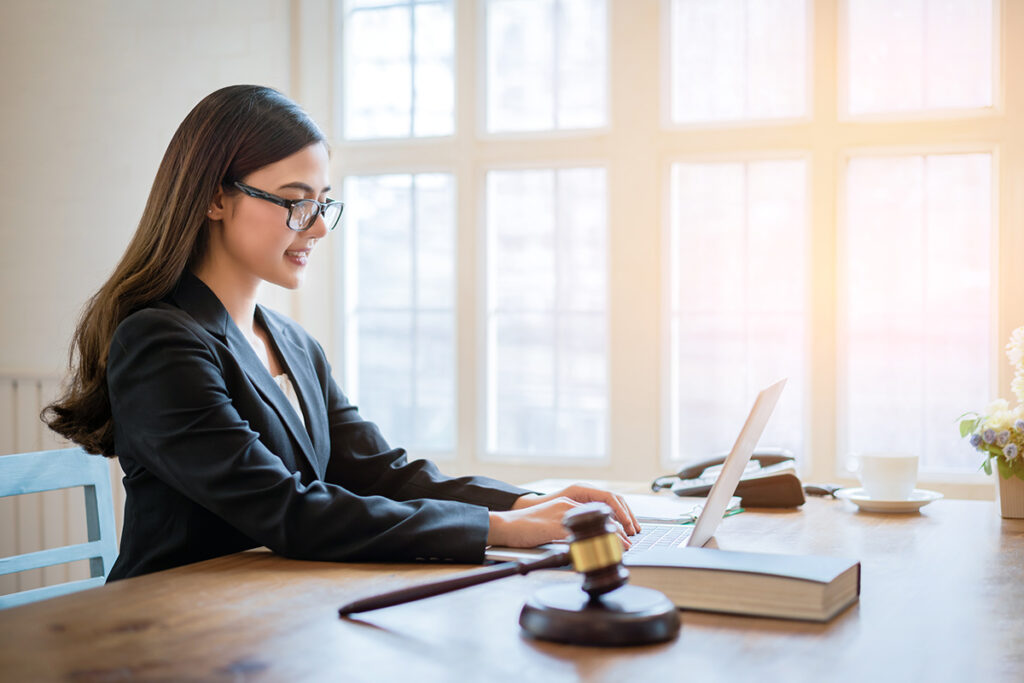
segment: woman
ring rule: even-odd
[[[408,462],[403,450],[390,448],[373,423],[363,421],[333,380],[322,347],[296,323],[255,303],[262,281],[290,288],[300,287],[314,247],[337,224],[343,205],[328,199],[328,152],[322,132],[298,106],[273,89],[234,85],[212,93],[197,105],[178,128],[162,160],[138,229],[114,273],[87,305],[73,340],[71,383],[64,396],[45,411],[48,425],[91,452],[120,457],[127,497],[119,558],[107,578],[112,581],[264,545],[288,557],[318,560],[443,560],[480,563],[486,545],[532,546],[564,536],[560,521],[566,509],[595,499],[612,505],[623,540],[639,528],[623,500],[607,492],[576,485],[554,495],[539,495],[484,477],[448,478],[427,461]]]

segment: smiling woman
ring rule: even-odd
[[[120,554],[107,580],[138,575],[264,545],[285,556],[319,560],[442,560],[481,562],[486,544],[532,546],[564,536],[560,521],[567,510],[591,499],[609,503],[621,522],[621,536],[637,531],[636,521],[618,496],[579,485],[545,497],[484,477],[447,478],[429,461],[408,462],[404,450],[390,447],[374,424],[364,421],[335,382],[321,345],[296,323],[255,303],[263,281],[293,289],[301,286],[313,247],[337,225],[343,206],[329,198],[329,154],[321,131],[302,109],[275,90],[256,86],[231,86],[210,94],[185,118],[166,151],[136,234],[112,276],[86,306],[74,338],[72,380],[64,396],[45,411],[49,426],[94,453],[117,457],[125,474],[126,506]]]

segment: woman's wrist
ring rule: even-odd
[[[486,543],[488,546],[499,545],[505,545],[502,540],[504,536],[504,528],[506,521],[501,512],[488,512],[489,520],[489,525]]]

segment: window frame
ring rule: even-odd
[[[480,219],[477,225],[479,234],[478,269],[475,290],[480,294],[477,298],[477,320],[476,333],[478,362],[476,371],[477,385],[477,409],[479,417],[477,427],[476,451],[480,462],[528,466],[547,465],[574,467],[602,467],[610,464],[611,408],[611,363],[610,359],[611,325],[610,305],[611,291],[607,256],[605,264],[605,320],[604,331],[608,353],[605,360],[606,394],[604,398],[606,414],[604,440],[607,448],[605,453],[583,456],[572,456],[556,453],[525,455],[498,450],[493,452],[488,449],[488,432],[491,427],[488,406],[490,388],[488,384],[489,364],[489,321],[488,300],[490,295],[488,267],[489,261],[489,227],[487,223],[487,175],[493,171],[557,171],[581,168],[603,170],[606,177],[606,188],[609,171],[607,164],[596,160],[564,159],[557,162],[534,163],[526,162],[484,164],[479,168],[478,183],[480,190],[478,198]],[[610,226],[607,220],[605,225],[606,245],[610,240]],[[606,194],[606,207],[610,200]]]
[[[415,98],[411,103],[409,114],[410,135],[357,138],[347,138],[345,100],[349,86],[344,65],[347,31],[345,25],[345,7],[347,0],[333,0],[330,13],[334,15],[334,20],[331,24],[336,39],[332,41],[334,48],[331,57],[332,64],[337,70],[333,99],[333,112],[330,118],[337,133],[335,142],[347,145],[357,145],[376,146],[380,144],[428,144],[453,139],[459,129],[459,44],[458,5],[461,0],[448,0],[452,7],[452,77],[453,81],[452,118],[452,133],[440,135],[418,136],[413,133],[415,125]],[[408,6],[411,11],[418,4],[443,4],[447,0],[394,0],[395,5]],[[415,59],[412,58],[412,89],[415,94]],[[410,37],[415,46],[415,32]]]
[[[672,398],[675,371],[672,342],[672,327],[674,313],[672,309],[672,193],[672,167],[676,164],[753,163],[765,161],[802,161],[805,165],[804,247],[805,259],[803,272],[804,284],[803,308],[805,317],[803,335],[805,354],[802,391],[803,401],[800,410],[802,417],[801,439],[808,451],[812,435],[810,409],[811,401],[811,352],[813,340],[813,260],[810,256],[814,233],[812,219],[812,154],[806,150],[793,149],[752,152],[745,153],[741,151],[699,153],[666,157],[663,162],[661,174],[664,202],[662,225],[661,329],[660,333],[663,375],[670,380],[663,383],[661,403],[661,441],[660,464],[667,471],[680,468],[682,461],[673,459],[674,408]],[[808,469],[807,458],[797,458],[801,472]],[[693,454],[696,459],[710,457],[715,454]],[[734,433],[738,434],[743,422],[737,422]],[[788,378],[787,387],[792,387],[792,379]]]
[[[741,127],[785,127],[802,124],[809,124],[813,121],[815,96],[814,60],[817,47],[815,43],[815,0],[806,0],[805,25],[807,29],[805,58],[807,67],[804,76],[804,114],[800,116],[773,118],[744,118],[714,121],[699,121],[677,122],[673,121],[673,67],[671,63],[672,51],[672,17],[674,0],[660,0],[660,24],[659,28],[660,48],[660,109],[661,128],[663,132],[694,132],[715,129],[723,130]]]
[[[847,287],[848,281],[846,265],[848,261],[843,251],[850,227],[847,220],[849,204],[845,171],[852,159],[884,157],[921,157],[964,154],[990,154],[992,186],[990,190],[992,211],[990,244],[989,307],[994,316],[989,322],[990,347],[995,358],[990,355],[988,371],[989,384],[993,389],[999,386],[998,366],[1005,357],[1002,350],[1006,342],[1000,340],[996,323],[1001,304],[998,261],[1000,234],[999,208],[1000,166],[998,143],[971,143],[936,145],[899,145],[880,147],[863,147],[844,149],[837,160],[840,181],[837,192],[836,237],[837,244],[835,268],[836,278],[836,351],[835,355],[836,381],[836,454],[834,471],[837,476],[856,477],[854,465],[851,459],[852,453],[845,453],[849,443],[849,413],[846,406],[849,355],[847,351],[849,320]],[[979,472],[961,472],[938,469],[921,470],[921,480],[933,483],[978,486],[987,483],[989,477]],[[985,405],[964,407],[964,411],[985,409]],[[951,433],[957,428],[952,416],[950,424]],[[965,452],[970,448],[964,440]]]
[[[487,10],[488,0],[452,0],[456,3],[473,1],[477,4],[476,43],[478,50],[479,66],[475,83],[475,134],[478,140],[506,141],[525,140],[553,140],[569,138],[583,139],[609,134],[613,128],[611,97],[613,84],[611,75],[612,49],[612,24],[611,20],[613,0],[604,0],[606,4],[605,39],[606,43],[605,58],[605,125],[591,128],[554,128],[549,130],[529,131],[508,131],[492,132],[488,131],[487,105],[488,101],[487,62]]]
[[[450,474],[480,473],[517,483],[552,476],[598,481],[643,480],[665,473],[663,432],[668,363],[663,317],[663,245],[670,208],[667,172],[672,162],[713,156],[781,156],[781,150],[798,150],[809,157],[808,332],[811,336],[807,361],[816,371],[806,379],[806,458],[801,475],[807,480],[852,485],[857,481],[844,472],[838,426],[840,324],[837,275],[846,156],[859,153],[891,153],[900,147],[936,154],[962,145],[979,152],[994,147],[992,281],[992,343],[987,362],[996,395],[1009,398],[1012,373],[1002,349],[1012,330],[1024,323],[1024,270],[1017,267],[1018,254],[1024,253],[1024,233],[1012,227],[1024,223],[1024,204],[1010,200],[1017,180],[1024,176],[1024,127],[1019,126],[1024,80],[1005,66],[1024,62],[1024,42],[1010,43],[1005,36],[1024,34],[1024,5],[994,0],[997,39],[992,110],[957,110],[956,115],[903,113],[854,120],[844,117],[839,99],[844,90],[840,45],[847,0],[810,0],[810,113],[805,121],[735,121],[679,127],[665,126],[665,55],[669,26],[663,18],[668,1],[608,0],[608,129],[485,135],[481,116],[483,61],[472,58],[482,49],[482,0],[455,0],[455,129],[453,137],[347,141],[331,133],[333,181],[340,184],[348,174],[447,172],[456,176],[457,326],[457,453],[443,468]],[[547,167],[568,159],[583,165],[604,164],[608,175],[608,360],[609,414],[608,461],[602,464],[513,462],[482,460],[478,449],[482,432],[480,305],[473,290],[484,269],[480,259],[485,167]],[[296,10],[293,39],[321,26],[334,26],[296,45],[291,96],[309,105],[316,118],[339,125],[341,94],[337,78],[342,51],[338,0]],[[337,315],[344,295],[335,285],[342,262],[335,257],[334,273],[310,272],[308,286],[292,297],[294,316],[320,338],[342,367]],[[963,475],[946,478],[928,474],[918,484],[955,497],[992,499],[995,480]],[[335,62],[322,60],[316,50],[335,52]]]
[[[849,56],[851,43],[849,29],[850,5],[856,0],[837,0],[837,51],[838,63],[836,100],[839,122],[861,123],[912,122],[997,118],[1005,116],[1005,97],[1006,83],[1002,76],[1005,72],[1003,42],[1003,0],[989,0],[992,11],[992,105],[987,107],[937,108],[856,114],[851,113],[849,100],[850,86],[850,63]]]
[[[333,375],[350,401],[356,402],[356,398],[348,394],[347,387],[351,382],[350,365],[354,362],[351,356],[349,342],[350,331],[347,326],[353,294],[349,286],[351,275],[346,268],[350,255],[348,250],[349,226],[339,225],[338,235],[331,248],[331,252],[336,278],[331,299],[332,305],[332,331],[334,358],[332,365]],[[410,171],[407,166],[400,169],[379,169],[372,172],[343,174],[337,184],[342,188],[340,194],[344,194],[349,178],[361,178],[394,175],[416,176],[422,174],[446,174],[452,178],[454,268],[453,315],[453,338],[458,339],[460,327],[459,284],[459,263],[460,259],[458,210],[460,197],[458,177],[453,168],[440,166],[422,166]],[[390,444],[406,448],[411,459],[427,458],[441,462],[451,462],[456,460],[460,437],[459,411],[460,401],[460,386],[458,374],[458,342],[452,352],[456,374],[451,380],[454,398],[453,446],[451,450],[420,449],[403,444]],[[372,415],[362,415],[364,419],[373,419]]]

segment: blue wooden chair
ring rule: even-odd
[[[38,588],[0,596],[0,609],[19,605],[102,585],[117,555],[114,512],[107,458],[87,454],[82,448],[66,449],[0,456],[0,497],[25,494],[80,486],[84,487],[85,509],[88,542],[0,558],[0,575],[41,568],[89,558],[91,578]]]

